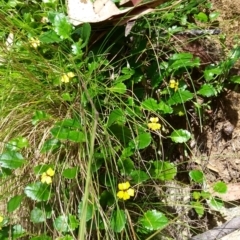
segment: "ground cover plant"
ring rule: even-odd
[[[0,1],[0,28],[1,50],[0,56],[1,106],[1,152],[0,156],[1,176],[1,186],[0,239],[66,239],[186,239],[209,228],[201,222],[212,217],[224,205],[224,201],[214,193],[222,194],[227,192],[227,185],[222,178],[214,179],[211,192],[206,186],[208,158],[202,157],[206,147],[202,143],[205,139],[207,127],[212,126],[215,120],[214,110],[219,99],[231,88],[236,88],[240,82],[238,74],[233,71],[240,55],[240,48],[236,45],[229,49],[224,49],[224,38],[214,25],[219,13],[213,10],[210,2],[203,0],[169,1],[159,6],[156,11],[137,20],[129,35],[125,37],[124,26],[102,26],[86,23],[74,27],[68,19],[65,2],[52,0],[20,2],[22,1]],[[223,138],[231,137],[233,129],[224,128]],[[213,38],[213,34],[218,34],[218,45]]]

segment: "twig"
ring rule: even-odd
[[[189,239],[190,240],[215,240],[220,239],[225,236],[239,229],[240,229],[240,216],[238,216],[218,227],[213,228],[213,229],[201,234],[195,236]]]

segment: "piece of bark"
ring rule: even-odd
[[[213,229],[201,234],[195,236],[189,239],[190,240],[216,240],[220,239],[225,236],[239,229],[240,227],[240,217],[236,217],[231,220],[218,227],[213,228]]]

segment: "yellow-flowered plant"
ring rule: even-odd
[[[160,130],[161,126],[160,122],[159,124],[158,121],[159,123],[159,118],[157,117],[151,117],[150,120],[151,121],[147,124],[149,129],[156,131],[154,130]]]
[[[44,183],[51,184],[52,182],[52,177],[54,176],[55,172],[52,168],[49,168],[48,170],[41,175],[41,182]]]
[[[61,80],[61,82],[66,83],[68,83],[69,82],[71,78],[75,77],[75,74],[73,72],[69,72],[67,73],[62,75]]]
[[[130,188],[130,184],[127,180],[127,182],[121,183],[118,184],[118,187],[119,191],[117,193],[117,197],[120,199],[127,200],[134,196],[134,189]]]
[[[35,38],[34,39],[33,37],[29,39],[30,46],[36,49],[39,45],[40,47],[40,43],[39,39]]]
[[[176,92],[178,89],[179,82],[178,84],[178,82],[174,80],[170,80],[169,85],[169,87],[175,90]]]

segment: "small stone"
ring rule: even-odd
[[[232,134],[234,130],[234,126],[228,121],[226,122],[225,122],[222,129],[224,133],[228,136],[232,135]]]

